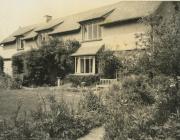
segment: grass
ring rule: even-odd
[[[4,90],[0,89],[0,119],[10,117],[14,111],[16,111],[18,103],[21,101],[22,103],[22,111],[26,111],[33,110],[37,107],[39,100],[40,97],[45,97],[48,95],[53,94],[58,99],[56,100],[61,100],[63,98],[67,103],[72,104],[75,108],[81,96],[81,94],[77,92],[68,91],[61,89],[60,89],[40,88],[38,89],[30,89],[12,90]]]

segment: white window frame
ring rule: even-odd
[[[101,27],[98,22],[93,22],[86,24],[82,25],[82,40],[85,41],[89,41],[102,39],[102,31]],[[86,30],[86,34],[85,32]]]
[[[75,74],[94,74],[95,72],[94,68],[95,70],[95,63],[94,65],[95,61],[95,57],[93,56],[78,56],[80,57],[75,57]],[[86,65],[87,67],[87,61],[85,60],[88,60],[88,66],[89,64],[88,69],[87,71],[87,69]],[[83,62],[83,66],[82,64]]]
[[[16,41],[17,49],[18,50],[23,50],[24,48],[24,42],[21,38],[17,38],[17,43]]]

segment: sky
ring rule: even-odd
[[[54,18],[62,17],[65,16],[84,11],[102,6],[112,4],[117,2],[121,0],[0,0],[1,5],[0,8],[0,41],[5,38],[18,28],[24,26],[45,22],[44,14],[45,15],[50,15]]]

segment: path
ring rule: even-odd
[[[78,139],[79,140],[102,140],[105,132],[104,127],[97,127],[99,128],[95,128],[91,130],[89,134],[83,137]]]

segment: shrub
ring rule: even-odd
[[[105,104],[107,111],[105,125],[105,129],[106,133],[104,138],[107,140],[114,139],[131,139],[135,140],[148,139],[159,139],[176,138],[179,128],[174,124],[179,123],[179,117],[178,113],[180,109],[180,105],[179,103],[180,99],[179,92],[175,86],[175,82],[172,77],[169,77],[162,75],[157,76],[152,79],[148,78],[148,76],[138,75],[133,75],[128,77],[127,77],[120,83],[118,89],[117,85],[112,87],[106,95]],[[176,132],[172,132],[172,128],[174,131]]]
[[[103,51],[98,54],[97,58],[99,61],[100,73],[103,77],[108,78],[115,78],[116,76],[117,71],[119,71],[122,66],[122,64],[119,58],[114,55],[112,51],[106,50],[107,51]]]
[[[15,55],[12,60],[13,70],[14,77],[18,77],[19,78],[23,76],[22,81],[23,79],[23,85],[27,86],[31,86],[31,85],[35,86],[50,85],[55,85],[56,81],[57,81],[57,77],[60,77],[62,79],[68,74],[73,72],[74,70],[74,60],[70,55],[80,47],[80,45],[78,41],[72,40],[65,41],[53,39],[48,42],[49,43],[45,43],[37,50],[31,50],[28,52],[20,54]]]
[[[4,70],[4,60],[0,55],[0,75],[3,74]]]
[[[5,75],[0,75],[0,89],[21,89],[22,87],[22,80],[18,78],[12,78],[11,76],[4,74]]]
[[[99,81],[100,78],[99,75],[70,75],[66,78],[69,79],[70,82],[72,82],[72,85],[76,87],[78,86],[82,86],[82,82],[86,83],[85,84],[85,86],[89,86],[94,84],[98,81]]]
[[[30,112],[31,113],[25,112],[23,116],[21,112],[22,105],[21,101],[18,105],[17,110],[14,114],[11,120],[5,121],[3,121],[3,125],[0,124],[0,138],[5,139],[12,139],[14,140],[23,139],[68,139],[66,140],[72,139],[76,139],[88,133],[90,129],[99,125],[99,124],[95,119],[95,114],[97,117],[97,114],[84,112],[79,113],[79,112],[73,110],[73,107],[68,105],[63,98],[62,98],[60,102],[58,102],[54,96],[50,95],[45,98],[41,96],[39,104],[35,110]]]
[[[19,53],[12,56],[12,64],[13,76],[16,76],[20,74],[24,73],[24,65],[25,53]]]

